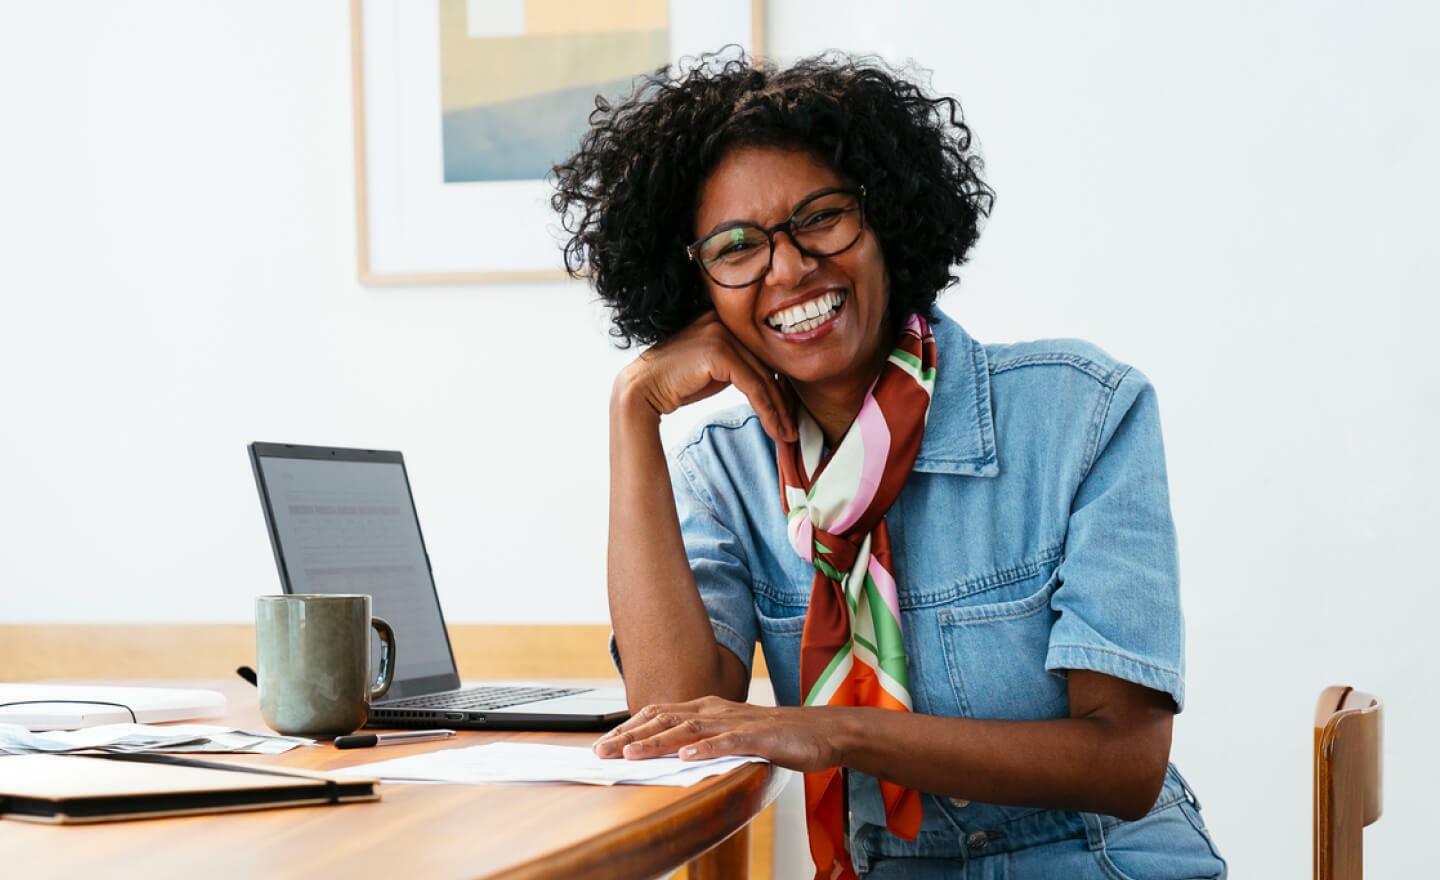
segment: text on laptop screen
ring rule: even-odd
[[[292,593],[351,593],[372,595],[372,613],[393,625],[397,638],[396,681],[447,674],[453,670],[442,619],[402,464],[391,463],[259,457],[271,503],[277,540],[283,548]]]

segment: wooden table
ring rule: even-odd
[[[779,794],[788,774],[767,764],[753,763],[688,788],[648,786],[383,784],[379,802],[74,826],[50,826],[0,819],[0,875],[11,877],[276,878],[295,877],[532,878],[645,878],[662,876],[687,863],[690,880],[746,877],[748,866],[747,824]],[[459,748],[500,740],[573,745],[592,742],[594,734],[463,732],[452,741],[341,751],[328,746],[298,749],[278,756],[213,756],[220,760],[326,770],[444,748]],[[231,705],[223,724],[264,731],[254,688],[239,682],[167,682],[224,691]]]

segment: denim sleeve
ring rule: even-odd
[[[1171,694],[1179,711],[1184,701],[1183,623],[1179,599],[1179,577],[1175,534],[1169,499],[1156,393],[1143,374],[1128,370],[1097,414],[1093,461],[1078,488],[1071,509],[1063,559],[1051,605],[1059,615],[1051,630],[1046,666],[1049,671],[1086,668]]]
[[[691,445],[670,458],[670,473],[676,510],[687,556],[717,643],[736,655],[750,673],[758,633],[748,562],[742,542],[716,512],[710,494],[700,480],[694,461],[687,456],[694,451]],[[621,662],[612,633],[610,641],[611,656],[620,671]]]
[[[690,445],[671,458],[671,477],[677,513],[686,551],[697,586],[711,622],[717,643],[736,655],[750,673],[758,633],[749,562],[743,542],[717,511],[717,505],[698,475],[702,473],[691,456],[697,449]]]

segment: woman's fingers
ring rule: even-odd
[[[774,759],[761,744],[774,740],[784,741],[783,734],[777,737],[771,710],[715,698],[704,699],[682,704],[647,706],[626,722],[597,740],[593,747],[598,757],[640,759],[677,755],[684,759],[701,759],[740,754],[751,754]]]
[[[708,722],[696,716],[678,720],[672,725],[625,745],[622,751],[623,757],[630,759],[652,758],[679,754],[684,749],[707,738],[725,732],[727,725],[713,721]]]
[[[705,331],[711,335],[718,344],[716,349],[726,380],[744,394],[755,410],[768,434],[778,441],[795,439],[793,420],[782,384],[769,367],[736,339],[716,318],[705,325]]]
[[[688,761],[735,755],[756,755],[779,765],[805,773],[836,766],[840,757],[826,733],[826,727],[814,709],[760,707],[709,697],[687,703],[647,706],[623,724],[600,738],[593,747],[598,756],[608,758],[645,759],[674,755]]]
[[[634,375],[643,385],[646,398],[657,412],[664,414],[712,395],[732,385],[745,395],[755,410],[768,434],[777,440],[794,440],[795,430],[789,402],[781,383],[763,362],[736,340],[712,312],[708,312],[674,337],[642,354],[639,362],[644,366]]]
[[[732,378],[732,382],[748,399],[755,410],[768,434],[777,441],[795,441],[796,433],[791,412],[780,382],[760,360],[736,341],[732,343],[736,356],[748,369],[737,371]]]
[[[675,753],[680,746],[726,728],[720,712],[731,707],[731,714],[747,704],[732,703],[716,698],[703,698],[689,703],[646,706],[625,722],[603,735],[592,747],[600,757],[651,757]]]

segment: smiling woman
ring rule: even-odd
[[[653,345],[620,372],[612,388],[608,585],[615,649],[635,716],[595,745],[602,757],[759,755],[804,773],[809,841],[817,877],[1221,877],[1225,873],[1188,787],[1168,759],[1173,718],[1185,702],[1178,576],[1155,394],[1143,375],[1076,340],[982,346],[934,307],[969,252],[993,200],[955,99],[934,96],[882,63],[830,55],[783,68],[707,59],[687,71],[661,70],[619,105],[599,101],[580,151],[557,168],[555,204],[571,233],[566,258],[612,308],[616,337]],[[661,417],[734,385],[749,405],[713,418],[667,459],[658,434]],[[745,705],[755,643],[762,646],[779,707]]]

